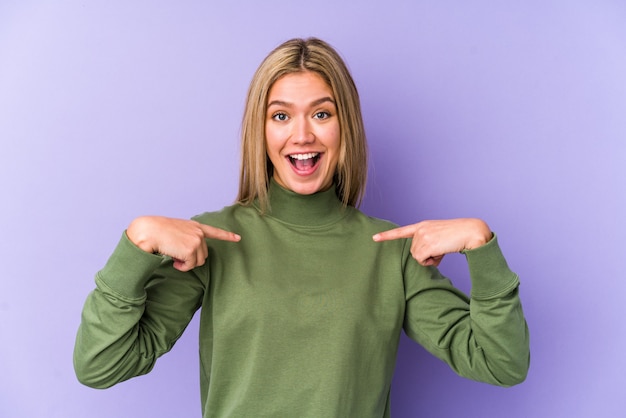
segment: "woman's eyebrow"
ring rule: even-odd
[[[326,96],[326,97],[321,98],[311,103],[311,107],[314,107],[322,104],[326,102],[329,102],[335,105],[335,101],[330,97]]]
[[[318,106],[324,103],[329,102],[335,105],[335,101],[330,97],[326,96],[311,102],[309,106],[312,107]],[[292,107],[293,105],[292,103],[280,100],[274,100],[268,103],[268,108],[274,106],[288,107]]]
[[[279,100],[274,100],[268,103],[268,108],[272,106],[288,107],[292,106],[287,102]]]

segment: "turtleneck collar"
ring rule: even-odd
[[[346,213],[340,200],[336,195],[334,186],[325,191],[315,193],[311,195],[304,195],[298,194],[281,186],[272,178],[270,184],[268,192],[269,202],[269,206],[266,215],[286,223],[303,226],[310,226],[317,227],[331,224],[342,218]],[[258,206],[258,202],[255,202],[255,206]]]

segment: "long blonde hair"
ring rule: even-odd
[[[338,164],[335,175],[336,193],[345,206],[359,206],[365,190],[367,174],[367,146],[357,89],[347,67],[341,57],[327,42],[314,38],[292,39],[278,46],[263,61],[255,73],[249,87],[242,124],[242,153],[239,189],[237,202],[244,205],[249,205],[257,198],[263,211],[268,207],[268,195],[269,180],[273,174],[273,166],[267,155],[265,136],[265,124],[269,91],[275,82],[286,74],[309,71],[319,74],[331,88],[336,102],[340,127],[340,150]]]

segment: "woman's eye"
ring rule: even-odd
[[[331,116],[329,112],[324,111],[320,111],[320,112],[315,113],[314,117],[317,119],[326,119],[330,117]]]
[[[288,117],[285,113],[277,113],[273,115],[272,118],[273,119],[277,121],[285,121],[289,118]]]

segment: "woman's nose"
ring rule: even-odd
[[[292,136],[293,143],[299,143],[304,144],[314,142],[315,139],[310,122],[304,118],[299,118],[294,122]]]

